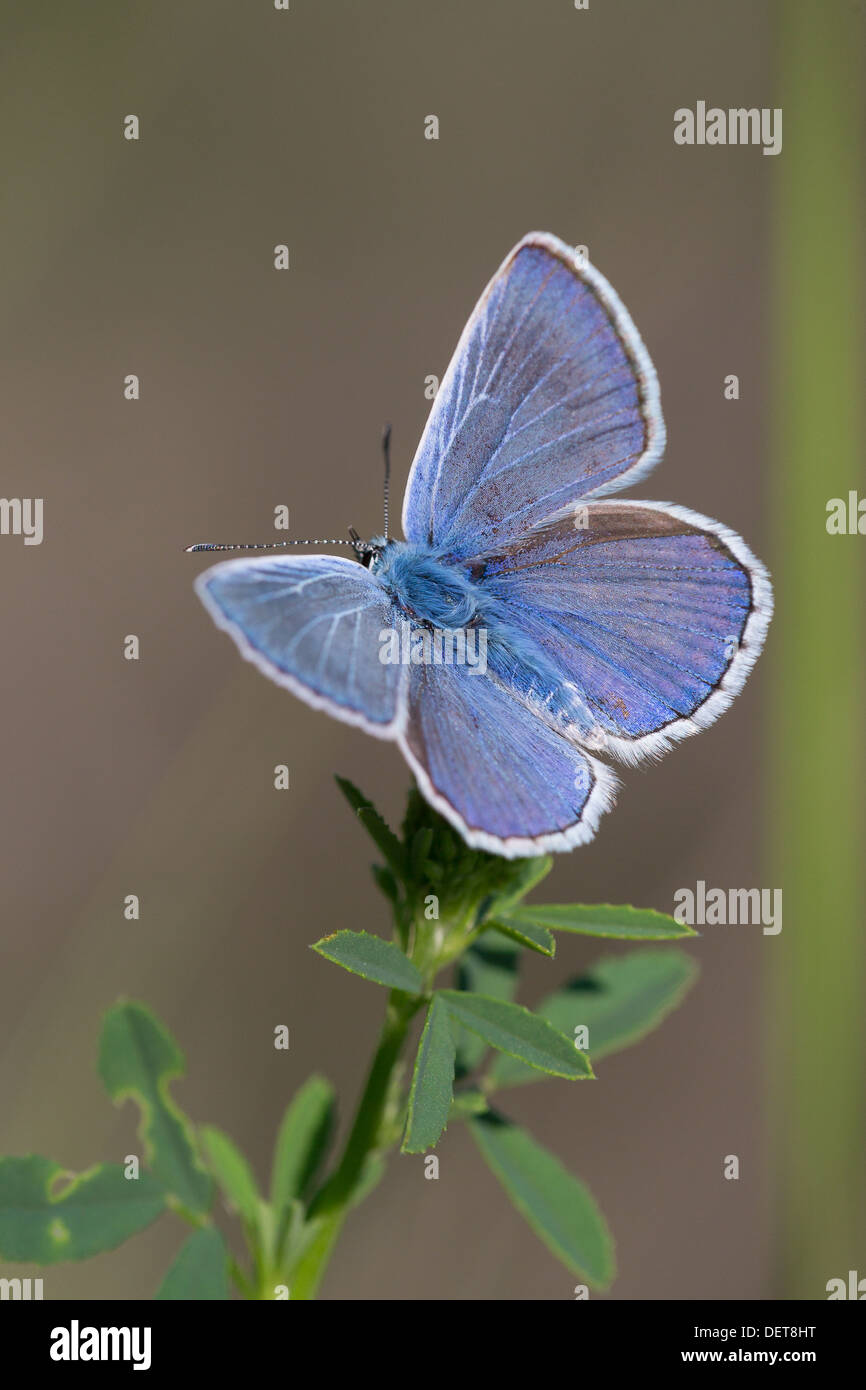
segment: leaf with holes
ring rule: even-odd
[[[55,1161],[36,1155],[0,1158],[0,1261],[23,1261],[46,1265],[66,1260],[83,1259],[112,1249],[153,1222],[166,1208],[166,1193],[149,1173],[141,1173],[138,1178],[127,1178],[119,1165],[100,1164],[78,1175],[70,1175]],[[64,1187],[59,1186],[60,1178],[70,1179]]]
[[[139,1133],[146,1146],[146,1160],[153,1172],[178,1204],[192,1212],[204,1212],[210,1205],[213,1194],[212,1180],[197,1156],[192,1127],[169,1093],[170,1082],[184,1074],[183,1057],[171,1036],[149,1011],[140,1004],[124,1001],[109,1010],[104,1021],[100,1046],[99,1071],[110,1096],[117,1104],[131,1098],[142,1112]]]

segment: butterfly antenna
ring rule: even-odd
[[[390,470],[390,452],[391,424],[387,423],[384,428],[382,440],[382,447],[384,458],[384,538],[387,542],[389,535],[389,502]]]
[[[243,550],[269,550],[296,545],[330,545],[349,545],[353,543],[344,539],[299,539],[265,543],[197,543],[185,548],[185,553]]]

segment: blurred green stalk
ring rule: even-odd
[[[784,888],[784,931],[766,944],[773,984],[770,1117],[773,1149],[771,1175],[780,1268],[774,1291],[791,1298],[826,1298],[826,1282],[855,1268],[866,1276],[866,1136],[864,1132],[864,759],[863,583],[866,536],[827,534],[827,501],[856,489],[865,497],[862,401],[866,382],[863,330],[863,114],[861,102],[864,31],[862,10],[849,3],[817,4],[812,0],[777,0],[775,19],[784,125],[784,150],[775,158],[773,359],[776,365],[771,514],[777,611],[770,637],[776,682],[773,692],[769,804],[773,885]]]

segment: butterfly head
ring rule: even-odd
[[[362,540],[354,528],[349,528],[350,541],[356,558],[365,568],[376,569],[386,549],[394,543],[392,539],[382,536],[373,538],[368,541]]]

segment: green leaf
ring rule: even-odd
[[[604,1218],[587,1188],[566,1170],[556,1158],[541,1146],[525,1131],[492,1111],[484,1116],[469,1120],[469,1127],[486,1161],[516,1208],[551,1251],[566,1267],[598,1288],[607,1288],[613,1280],[615,1269],[613,1243]]]
[[[282,1120],[275,1147],[271,1180],[271,1201],[275,1211],[280,1214],[294,1200],[304,1198],[326,1154],[334,1128],[336,1107],[334,1087],[321,1076],[311,1076],[294,1096]]]
[[[447,1006],[441,993],[436,993],[431,1002],[417,1052],[408,1105],[407,1128],[401,1151],[408,1153],[419,1153],[436,1144],[446,1126],[451,1106],[456,1047],[455,1034]]]
[[[400,895],[397,881],[391,870],[385,866],[378,864],[373,864],[371,869],[374,880],[382,893],[392,904],[396,905]]]
[[[438,994],[447,1004],[452,1017],[482,1037],[488,1044],[548,1073],[570,1079],[580,1079],[593,1076],[588,1058],[548,1023],[521,1006],[481,995],[443,989]]]
[[[586,973],[544,999],[536,1012],[566,1036],[573,1036],[575,1027],[587,1026],[589,1036],[587,1048],[593,1063],[641,1038],[657,1025],[680,1002],[697,975],[697,968],[690,956],[678,949],[651,948],[601,960]],[[498,1086],[520,1084],[537,1079],[539,1075],[509,1057],[496,1057],[489,1078]]]
[[[509,917],[499,917],[488,921],[487,927],[498,931],[517,942],[521,945],[551,958],[555,955],[556,943],[552,933],[544,927],[528,923],[515,924]]]
[[[118,1104],[131,1097],[141,1110],[139,1135],[144,1140],[147,1160],[154,1174],[182,1207],[194,1212],[203,1212],[210,1206],[213,1192],[212,1181],[196,1154],[192,1127],[169,1094],[169,1083],[183,1074],[183,1057],[170,1035],[144,1006],[131,1002],[121,1002],[109,1011],[104,1019],[100,1048],[99,1071],[110,1096]]]
[[[365,932],[341,930],[318,941],[311,947],[327,959],[368,980],[416,995],[423,989],[423,978],[416,967],[396,944]]]
[[[477,1115],[485,1113],[489,1106],[488,1099],[484,1093],[474,1088],[455,1093],[451,1104],[450,1115],[456,1118],[464,1118],[469,1115]]]
[[[432,826],[423,826],[415,832],[412,840],[410,852],[410,859],[413,876],[417,879],[421,877],[425,869],[433,839],[434,832]]]
[[[508,887],[496,897],[496,914],[508,910],[521,899],[549,874],[553,866],[553,857],[549,855],[535,857],[511,862],[511,871],[508,875]]]
[[[698,936],[691,927],[677,922],[672,916],[649,909],[639,909],[629,906],[595,905],[577,905],[534,905],[517,907],[505,914],[497,914],[498,919],[515,927],[531,926],[602,937],[635,940],[662,940]]]
[[[398,878],[405,880],[407,867],[405,850],[400,840],[393,832],[367,797],[347,779],[336,777],[336,782],[344,796]]]
[[[483,934],[460,959],[457,977],[458,988],[462,991],[476,993],[495,998],[511,1000],[516,990],[519,952],[515,945],[499,933],[492,932]],[[477,1033],[461,1028],[458,1033],[457,1074],[463,1075],[477,1067],[486,1053],[488,1044]]]
[[[199,1129],[205,1153],[218,1184],[229,1205],[254,1229],[258,1226],[260,1195],[255,1178],[247,1160],[230,1138],[216,1127],[206,1126]]]
[[[85,1258],[112,1249],[153,1222],[166,1208],[166,1194],[153,1176],[145,1171],[136,1178],[126,1178],[120,1165],[99,1164],[75,1177],[51,1159],[31,1155],[0,1158],[0,1260],[33,1262],[42,1265]],[[59,1178],[72,1178],[64,1188],[57,1190]]]
[[[155,1296],[157,1300],[186,1300],[205,1301],[228,1300],[230,1291],[228,1267],[229,1257],[223,1237],[214,1226],[206,1226],[194,1232],[185,1242]]]

